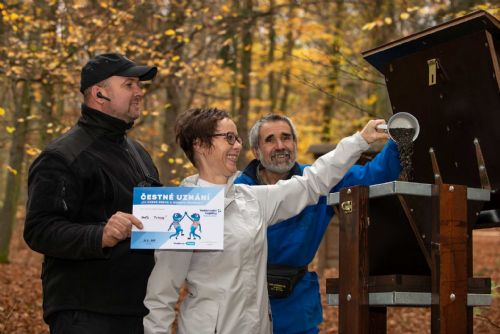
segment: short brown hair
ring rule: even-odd
[[[201,142],[200,144],[208,147],[212,147],[212,136],[215,132],[219,121],[230,117],[226,111],[215,108],[194,108],[186,111],[178,116],[175,126],[176,140],[181,147],[192,164],[196,167],[193,145],[198,138]]]

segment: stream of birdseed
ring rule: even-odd
[[[402,169],[398,179],[401,181],[412,181],[413,177],[412,157],[413,153],[413,137],[415,134],[415,128],[391,128],[390,133],[391,137],[395,140],[399,150],[400,154],[400,162]]]

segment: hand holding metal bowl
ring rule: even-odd
[[[377,126],[377,129],[386,131],[394,141],[399,142],[405,139],[404,137],[411,137],[406,140],[415,141],[419,134],[420,128],[418,120],[412,115],[408,113],[404,112],[400,112],[393,115],[386,124],[381,124]]]

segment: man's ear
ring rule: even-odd
[[[96,85],[94,85],[89,89],[91,89],[90,94],[91,92],[91,99],[97,103],[99,104],[103,104],[106,102],[105,99],[101,98],[100,99],[97,95],[99,91],[100,93],[101,88]]]

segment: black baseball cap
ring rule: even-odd
[[[138,65],[121,54],[115,53],[107,53],[98,55],[88,61],[82,68],[81,73],[80,91],[83,93],[85,89],[112,76],[135,77],[139,78],[140,81],[144,81],[153,79],[157,72],[157,67]]]

